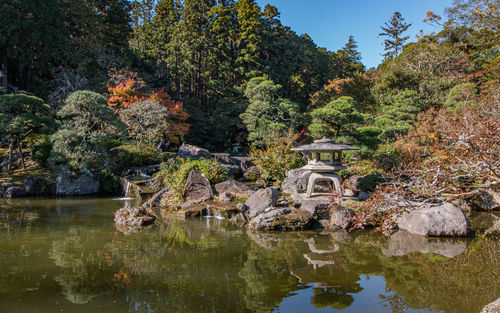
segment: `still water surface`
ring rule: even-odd
[[[124,205],[124,201],[109,199],[41,199],[0,202],[0,312],[303,312],[478,312],[482,307],[500,296],[500,243],[498,239],[425,239],[400,232],[388,237],[367,232],[300,232],[296,233],[252,232],[217,219],[184,219],[174,216],[164,216],[155,225],[138,233],[125,234],[115,228],[113,222],[113,211]]]

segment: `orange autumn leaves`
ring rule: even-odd
[[[127,80],[113,87],[107,86],[109,94],[108,101],[108,105],[118,110],[121,108],[128,107],[135,105],[140,101],[149,100],[155,101],[167,108],[170,113],[173,121],[170,135],[182,137],[186,134],[189,129],[189,124],[185,123],[180,123],[180,121],[184,121],[188,118],[188,114],[183,109],[183,103],[175,100],[162,88],[148,93],[144,93],[137,90],[136,85],[136,81],[130,77]]]

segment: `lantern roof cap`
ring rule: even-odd
[[[322,138],[323,139],[316,140],[311,144],[309,144],[301,146],[291,149],[293,151],[300,151],[325,152],[347,150],[359,150],[359,148],[353,147],[349,145],[343,144],[336,144],[334,140],[330,139]]]

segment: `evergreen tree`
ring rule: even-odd
[[[39,98],[22,94],[12,94],[0,96],[0,135],[3,139],[7,139],[9,143],[8,168],[8,173],[10,174],[13,157],[14,144],[18,146],[20,156],[24,168],[26,168],[20,142],[26,136],[31,133],[49,133],[55,129],[55,121],[51,115],[50,108]]]
[[[240,116],[249,133],[247,140],[255,144],[260,145],[271,139],[272,133],[278,133],[285,134],[290,127],[295,128],[299,122],[300,116],[300,109],[298,105],[289,99],[279,98],[278,93],[281,87],[265,77],[256,77],[249,81],[244,93],[249,102],[248,108]]]
[[[383,32],[379,33],[379,37],[380,36],[388,37],[384,41],[384,50],[388,51],[382,55],[387,59],[394,59],[402,50],[404,43],[410,36],[401,36],[412,24],[407,24],[402,16],[400,12],[395,12],[391,18],[388,22],[385,22],[385,27],[382,26],[381,28]]]
[[[322,137],[333,138],[340,141],[345,142],[353,141],[353,139],[357,134],[356,127],[365,120],[361,114],[356,109],[357,105],[354,100],[350,97],[343,96],[329,103],[323,107],[313,110],[311,113],[313,120],[308,128],[314,138],[320,138]]]

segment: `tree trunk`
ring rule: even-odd
[[[19,153],[21,157],[23,169],[27,169],[26,168],[24,157],[22,151],[21,145],[20,142],[19,137],[16,137],[17,141],[18,149],[19,149]]]
[[[10,140],[9,157],[8,166],[7,171],[9,176],[11,174],[11,170],[13,154],[14,139],[12,137]]]

